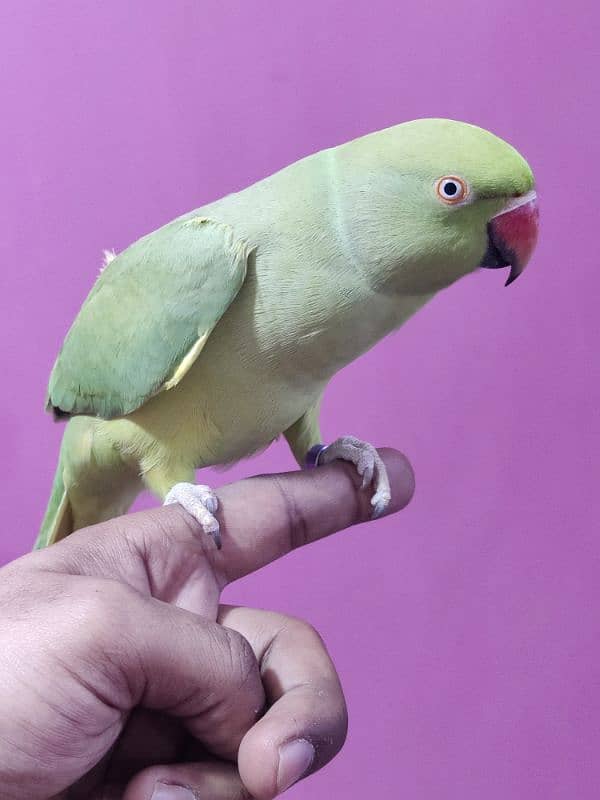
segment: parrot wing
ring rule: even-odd
[[[202,217],[194,217],[174,221],[140,239],[120,254],[103,270],[68,333],[50,376],[47,407],[59,416],[83,414],[109,419],[131,413],[158,392],[172,388],[183,378],[202,350],[211,332],[237,294],[244,281],[251,247],[235,237],[230,226]]]

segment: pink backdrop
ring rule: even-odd
[[[120,247],[182,212],[248,183],[305,154],[371,130],[420,116],[448,116],[474,122],[505,136],[526,155],[537,174],[543,221],[541,244],[526,274],[508,290],[502,273],[481,272],[441,295],[403,329],[336,378],[327,394],[323,417],[327,439],[346,432],[406,450],[417,469],[418,489],[414,504],[402,515],[318,544],[231,588],[231,600],[286,610],[308,619],[321,630],[339,667],[350,707],[350,734],[344,752],[327,770],[289,793],[293,798],[414,798],[418,800],[596,799],[600,787],[599,714],[600,499],[598,189],[598,11],[591,2],[486,2],[371,2],[216,0],[197,2],[4,2],[0,8],[1,276],[3,508],[0,561],[28,550],[47,499],[61,431],[42,411],[46,378],[62,336],[97,274],[102,247]],[[258,459],[207,478],[217,485],[241,475],[293,467],[285,445],[278,444]],[[359,398],[353,391],[359,382],[372,388]]]

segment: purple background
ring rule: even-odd
[[[327,770],[289,793],[294,798],[394,798],[478,800],[596,798],[600,787],[598,655],[600,472],[598,274],[598,10],[590,3],[478,2],[358,3],[311,0],[300,2],[2,2],[0,16],[2,367],[1,421],[4,456],[2,562],[29,549],[48,495],[61,431],[43,412],[45,381],[63,334],[97,275],[102,247],[122,247],[176,215],[259,178],[305,154],[384,126],[420,116],[448,116],[481,124],[511,141],[529,160],[538,178],[543,223],[540,247],[524,277],[505,291],[502,273],[480,272],[439,296],[401,331],[335,378],[326,397],[322,425],[328,439],[347,432],[404,449],[413,461],[419,482],[415,502],[404,514],[315,545],[232,587],[230,599],[292,612],[310,620],[324,635],[341,673],[350,708],[350,734],[344,752]],[[244,474],[293,468],[287,448],[280,443],[257,459],[206,478],[217,485]]]

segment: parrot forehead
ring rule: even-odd
[[[457,175],[466,179],[480,196],[494,196],[526,193],[534,187],[533,174],[528,164],[518,151],[504,140],[486,130],[471,124],[447,119],[420,119],[401,124],[372,135],[374,145],[376,138],[380,139],[376,147],[379,155],[404,171],[433,179],[446,175]]]

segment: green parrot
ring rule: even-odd
[[[532,170],[518,152],[498,137],[473,125],[445,119],[422,119],[394,126],[311,155],[245,189],[187,213],[142,238],[107,262],[67,335],[50,376],[47,405],[57,418],[68,418],[54,484],[36,547],[47,546],[77,529],[124,513],[144,486],[166,503],[179,502],[220,545],[216,497],[208,486],[195,485],[196,468],[231,463],[260,450],[283,433],[300,465],[316,466],[338,458],[351,461],[372,491],[373,517],[382,513],[391,499],[385,466],[372,445],[349,436],[322,446],[318,419],[321,396],[333,375],[402,324],[440,290],[479,267],[510,267],[509,284],[522,272],[535,246],[539,220]]]

